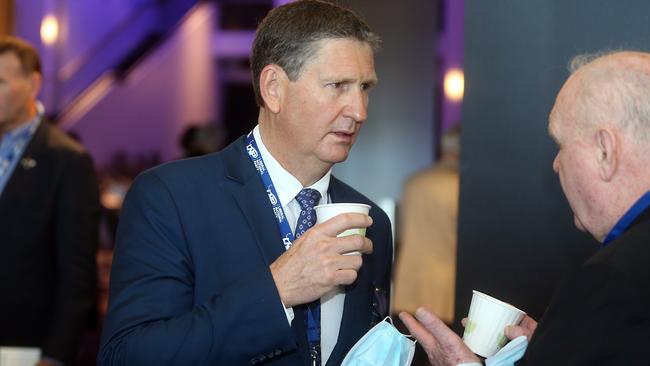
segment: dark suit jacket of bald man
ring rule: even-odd
[[[79,144],[43,120],[32,137],[0,197],[0,345],[38,347],[42,349],[43,355],[70,364],[75,360],[81,336],[93,313],[96,294],[96,252],[98,236],[99,207],[97,182],[91,159]]]
[[[219,153],[166,164],[144,173],[137,178],[127,196],[120,221],[111,278],[109,306],[99,359],[99,365],[242,365],[262,363],[266,365],[300,365],[308,363],[308,351],[302,314],[298,310],[290,328],[269,267],[285,250],[266,190],[246,152],[243,137]],[[389,221],[385,213],[365,197],[332,176],[329,191],[332,202],[358,202],[372,205],[370,213],[375,223],[366,231],[374,246],[374,253],[365,256],[357,280],[347,288],[338,342],[327,365],[339,365],[347,352],[366,331],[388,313],[388,294],[392,253],[392,237]]]
[[[559,288],[533,336],[524,358],[516,365],[650,365],[648,353],[650,340],[650,209],[646,209],[635,221],[628,230],[593,256],[567,281]]]

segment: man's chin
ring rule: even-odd
[[[338,146],[332,146],[322,160],[327,162],[331,164],[335,164],[340,163],[344,161],[349,157],[350,147],[346,146]]]

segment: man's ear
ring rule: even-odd
[[[36,72],[32,72],[28,77],[30,86],[30,96],[34,99],[36,99],[41,89],[42,85],[42,77],[40,73]]]
[[[617,143],[617,137],[614,131],[608,128],[601,128],[597,131],[596,140],[599,155],[598,157],[599,173],[601,178],[605,181],[610,181],[616,173],[618,166],[619,153]]]
[[[283,69],[277,65],[271,64],[264,67],[260,74],[260,93],[263,100],[265,108],[266,108],[273,113],[277,113],[280,111],[281,101],[284,95],[284,85],[288,79]]]

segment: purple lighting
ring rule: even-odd
[[[464,0],[441,0],[443,3],[442,9],[444,9],[443,17],[445,26],[439,35],[438,42],[438,52],[441,62],[439,70],[439,79],[441,83],[448,70],[456,69],[463,70],[463,31],[464,9]],[[462,100],[457,102],[448,99],[442,94],[440,132],[447,130],[450,127],[461,121],[461,112]]]

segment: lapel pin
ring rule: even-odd
[[[32,159],[33,158],[25,157],[27,158],[22,158],[20,162],[23,168],[26,169],[31,169],[35,167],[36,167],[37,163],[36,160]]]

